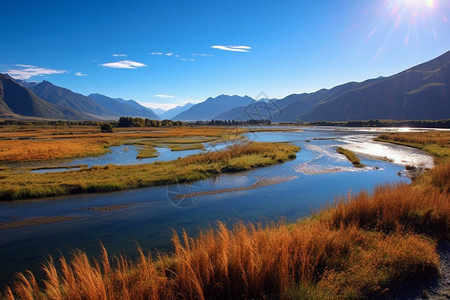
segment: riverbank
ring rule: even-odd
[[[141,252],[140,258],[132,262],[123,257],[116,260],[108,257],[106,249],[98,262],[89,261],[86,254],[78,252],[70,262],[63,260],[64,272],[58,273],[52,262],[47,264],[48,274],[47,285],[40,290],[32,277],[24,276],[16,282],[14,291],[6,289],[6,297],[29,299],[26,295],[34,295],[36,299],[59,298],[115,299],[127,295],[131,298],[161,299],[174,298],[258,299],[263,298],[292,299],[350,299],[390,297],[396,294],[395,288],[407,282],[413,282],[416,287],[438,275],[440,267],[439,256],[436,249],[438,240],[450,239],[450,211],[449,194],[450,164],[438,164],[435,168],[424,173],[413,184],[379,185],[371,195],[364,192],[337,199],[335,204],[310,217],[293,224],[237,225],[230,229],[220,222],[217,230],[208,230],[193,239],[186,235],[173,237],[174,252],[154,257]],[[419,290],[419,294],[410,297],[416,297],[428,294]]]
[[[77,171],[71,171],[52,173],[38,174],[26,172],[15,172],[11,170],[3,170],[0,177],[0,200],[10,200],[48,197],[72,194],[106,192],[145,187],[195,181],[208,178],[221,173],[245,170],[277,164],[294,159],[300,148],[291,144],[283,143],[250,143],[232,145],[223,150],[194,155],[167,162],[157,162],[150,164],[118,166],[110,165],[103,167],[94,167]]]

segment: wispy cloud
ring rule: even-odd
[[[120,61],[102,64],[100,65],[106,67],[111,68],[130,69],[134,69],[142,67],[146,67],[146,65],[142,63],[129,60],[124,60]]]
[[[241,46],[223,45],[212,45],[211,48],[228,51],[241,52],[249,52],[252,48],[248,46]]]
[[[127,55],[125,54],[112,54],[113,57],[127,57]]]
[[[81,72],[77,72],[73,75],[78,76],[88,76],[88,74],[85,74]]]
[[[212,54],[198,53],[194,53],[190,55],[193,56],[199,56],[206,57],[215,56]]]
[[[165,56],[170,57],[183,61],[195,61],[195,59],[191,58],[184,58],[180,56],[180,55],[173,52],[153,52],[148,54],[151,54],[149,55]]]
[[[46,68],[39,67],[31,65],[19,64],[14,65],[19,68],[10,69],[6,71],[10,76],[16,79],[26,80],[34,76],[38,76],[67,73],[66,72],[68,71],[64,70],[58,70]]]
[[[173,98],[176,96],[164,94],[157,94],[153,96],[155,96],[161,98]]]

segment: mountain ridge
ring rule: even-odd
[[[112,98],[98,93],[94,93],[87,96],[87,97],[103,107],[107,107],[109,111],[113,116],[118,117],[124,116],[137,117],[152,119],[159,119],[159,117],[155,114],[153,110],[143,106],[133,100],[125,100],[121,98]]]
[[[218,113],[224,112],[239,106],[249,105],[251,103],[257,101],[248,96],[241,96],[235,95],[231,96],[222,94],[214,98],[210,97],[203,102],[194,105],[186,111],[180,113],[173,117],[173,120],[188,121],[201,121],[210,120],[214,118]]]
[[[42,99],[37,96],[32,92],[18,83],[11,77],[0,73],[0,115],[8,117],[20,118],[20,116],[41,118],[46,119],[67,119],[69,120],[86,119],[87,116],[80,113],[74,110],[53,105]]]

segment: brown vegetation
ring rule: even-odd
[[[89,156],[95,156],[103,154],[109,151],[108,148],[119,143],[119,139],[103,138],[93,138],[60,139],[42,140],[0,140],[0,162],[14,162],[23,161],[44,160],[64,158],[69,158]]]
[[[365,167],[365,165],[361,163],[359,158],[351,151],[347,149],[345,149],[341,147],[337,147],[336,151],[341,154],[342,154],[352,163],[354,167],[361,168]]]
[[[395,133],[389,133],[380,135],[374,140],[380,141],[394,143],[408,146],[417,148],[425,151],[435,156],[435,160],[437,163],[441,163],[445,162],[450,163],[450,131],[430,131],[426,132],[417,132]]]
[[[95,166],[89,169],[82,169],[78,171],[72,171],[40,174],[25,172],[17,172],[13,170],[6,170],[0,171],[0,200],[7,200],[48,197],[67,194],[105,192],[182,182],[188,182],[203,179],[225,172],[244,170],[276,164],[295,158],[295,153],[301,149],[293,145],[282,143],[251,143],[247,144],[235,145],[221,151],[204,153],[166,162],[157,162],[150,164],[120,166],[108,165],[103,167]]]
[[[69,127],[61,126],[22,126],[12,125],[0,127],[0,162],[12,162],[83,157],[100,155],[108,152],[110,146],[125,144],[133,144],[133,140],[140,139],[140,142],[150,143],[154,146],[158,144],[170,142],[171,143],[191,144],[197,142],[219,140],[226,140],[231,137],[235,138],[241,134],[246,132],[246,128],[224,127],[216,126],[212,127],[204,126],[163,128],[116,128],[113,133],[100,133],[98,126],[73,126]]]

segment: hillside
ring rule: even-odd
[[[114,119],[114,114],[106,108],[99,105],[91,99],[83,95],[74,92],[68,89],[56,86],[47,81],[44,81],[30,88],[32,92],[42,99],[52,104],[57,105],[60,107],[70,108],[87,115],[92,119]]]
[[[173,120],[189,121],[206,120],[211,120],[219,114],[240,106],[246,106],[250,104],[255,102],[255,100],[247,96],[242,97],[238,96],[221,95],[214,98],[211,97],[201,103],[197,104],[173,117]]]
[[[379,119],[405,120],[418,119],[429,119],[433,120],[450,118],[450,51],[435,59],[392,76],[375,81],[362,87],[351,90],[317,106],[300,117],[303,121],[315,121],[322,120],[337,121]]]
[[[177,115],[189,109],[196,104],[191,103],[188,103],[186,104],[177,106],[167,111],[166,111],[160,115],[161,119],[171,119]]]
[[[296,94],[290,95],[280,100],[271,101],[267,105],[258,102],[247,106],[238,107],[223,113],[218,113],[215,119],[228,120],[246,120],[251,117],[257,119],[266,112],[272,121],[279,122],[343,121],[356,120],[384,119],[403,120],[424,120],[429,119],[434,120],[450,118],[450,51],[434,59],[389,77],[381,77],[360,82],[351,82],[337,86],[331,89],[322,89],[313,93]]]
[[[20,118],[21,116],[42,118],[49,119],[70,119],[74,120],[77,119],[81,120],[88,119],[88,116],[69,108],[64,108],[53,105],[41,99],[29,90],[18,83],[8,75],[0,74],[0,116],[9,118],[11,117],[16,118]]]
[[[133,100],[126,100],[119,98],[112,98],[99,94],[91,94],[87,96],[99,105],[108,109],[114,116],[118,117],[123,116],[138,117],[152,119],[159,119],[159,117],[150,109],[141,105]]]

